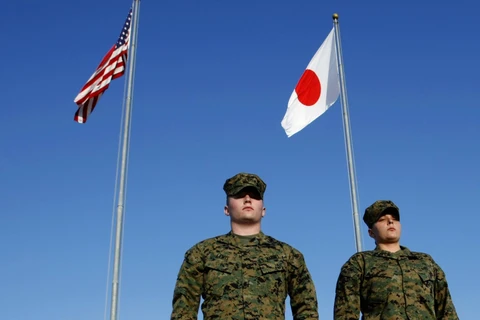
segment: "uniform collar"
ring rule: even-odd
[[[400,246],[400,250],[394,253],[388,251],[382,250],[377,246],[373,252],[374,255],[393,259],[401,259],[411,257],[412,255],[411,251],[406,247],[402,246]]]
[[[267,245],[271,243],[271,238],[265,235],[262,231],[253,237],[252,237],[251,241],[247,244],[240,244],[239,240],[235,234],[231,231],[230,232],[224,235],[217,238],[217,241],[224,244],[228,244],[236,247],[245,246]]]

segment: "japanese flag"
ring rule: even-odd
[[[326,111],[338,98],[340,90],[339,82],[337,56],[334,41],[334,31],[333,27],[330,33],[317,51],[304,72],[290,97],[286,113],[281,123],[288,137],[300,131]]]

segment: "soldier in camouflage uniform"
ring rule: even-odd
[[[230,218],[231,231],[227,234],[202,241],[187,251],[177,279],[173,300],[172,320],[197,320],[200,298],[204,298],[201,308],[205,320],[215,319],[226,320],[262,320],[266,319],[279,320],[285,319],[285,299],[289,295],[292,313],[295,320],[315,320],[319,319],[316,294],[313,282],[301,253],[289,245],[264,234],[261,230],[261,220],[265,214],[263,199],[266,185],[256,174],[240,173],[225,181],[223,188],[227,196],[227,203],[224,209],[225,214]]]
[[[375,240],[376,246],[375,250],[356,253],[343,265],[337,282],[334,312],[334,320],[351,320],[358,319],[361,312],[363,316],[362,319],[369,320],[454,320],[458,319],[450,294],[445,274],[429,254],[413,252],[399,244],[401,231],[399,208],[391,201],[381,200],[374,203],[366,209],[363,219],[369,229],[368,234]]]

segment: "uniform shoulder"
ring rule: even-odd
[[[357,278],[362,277],[365,271],[366,266],[370,260],[369,258],[373,257],[373,251],[363,251],[361,252],[357,252],[351,255],[348,259],[342,266],[340,272],[339,279],[351,278]]]
[[[431,255],[426,253],[420,252],[416,252],[412,251],[410,252],[412,256],[418,259],[424,259],[434,261]]]
[[[423,266],[427,266],[429,268],[433,268],[430,270],[434,270],[439,278],[444,278],[444,273],[442,269],[430,254],[425,253],[421,252],[411,252],[411,257],[414,257],[411,260],[414,264]]]
[[[366,263],[371,260],[371,258],[375,256],[375,251],[371,250],[367,251],[365,251],[357,252],[351,255],[345,263],[343,264],[342,269],[343,270],[352,269],[350,268],[359,269],[363,269]]]
[[[348,260],[349,261],[362,260],[366,258],[370,257],[374,255],[375,251],[371,250],[366,250],[368,251],[355,252],[357,253],[352,254]]]
[[[302,255],[300,251],[289,244],[285,242],[279,240],[271,236],[265,235],[265,242],[269,244],[269,246],[275,247],[283,251],[287,254],[298,254]]]
[[[208,253],[214,248],[216,243],[226,235],[221,235],[223,236],[218,236],[206,239],[199,242],[194,245],[188,249],[185,253],[184,257],[185,261],[192,263],[199,263],[204,260]]]
[[[205,251],[205,249],[212,247],[214,244],[222,240],[223,239],[225,239],[226,235],[220,235],[218,236],[217,236],[205,239],[197,243],[190,248],[187,252],[200,251]]]
[[[305,265],[305,259],[303,254],[297,249],[291,245],[287,243],[274,238],[270,236],[264,236],[264,244],[265,244],[274,251],[277,256],[283,256],[286,261],[290,264],[298,268],[299,268]]]

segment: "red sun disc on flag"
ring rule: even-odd
[[[303,74],[298,83],[295,89],[298,99],[303,105],[307,106],[311,106],[315,104],[319,100],[321,93],[321,84],[319,79],[314,71],[307,69]]]

